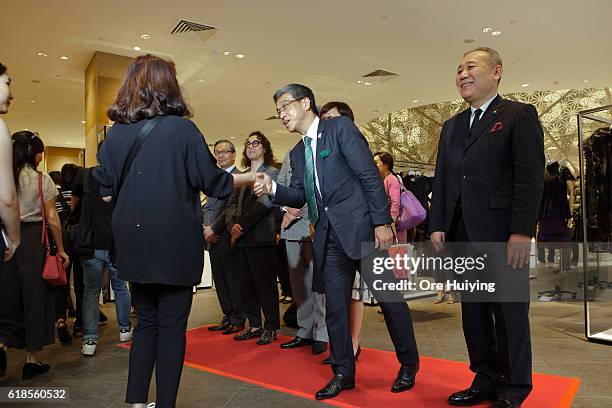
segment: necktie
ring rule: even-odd
[[[304,138],[305,150],[305,171],[304,178],[306,199],[308,207],[310,223],[314,225],[318,219],[318,210],[316,202],[314,172],[314,160],[312,146],[311,144],[312,138],[307,136]]]
[[[474,112],[474,116],[472,122],[470,126],[470,130],[468,134],[468,140],[471,139],[472,135],[472,129],[475,129],[475,127],[479,121],[482,113],[482,110],[480,109],[476,109]]]
[[[482,112],[482,110],[480,109],[476,109],[474,113],[474,117],[472,123],[470,127],[470,129],[474,128],[475,125],[479,122]]]

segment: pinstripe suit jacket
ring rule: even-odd
[[[468,238],[473,242],[505,242],[513,232],[534,236],[536,223],[543,187],[544,167],[545,163],[543,141],[543,132],[535,106],[504,99],[498,95],[472,130],[472,136],[468,139],[469,131],[470,109],[465,110],[444,123],[439,141],[431,207],[430,231],[448,231],[458,203],[461,207]]]

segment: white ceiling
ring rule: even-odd
[[[271,139],[278,158],[297,140],[297,135],[288,135],[278,121],[264,121],[275,112],[271,96],[276,89],[290,82],[304,83],[313,89],[319,105],[331,100],[344,100],[353,107],[358,122],[363,122],[396,110],[458,98],[454,83],[454,73],[462,52],[476,46],[490,46],[499,50],[504,61],[505,71],[501,85],[501,92],[586,87],[611,86],[612,55],[608,43],[612,36],[612,0],[523,0],[488,2],[389,0],[374,1],[346,0],[300,2],[263,0],[257,2],[230,0],[221,1],[183,0],[171,2],[156,0],[140,1],[12,0],[1,5],[2,39],[0,43],[0,62],[8,66],[15,98],[6,119],[12,131],[28,128],[38,131],[49,146],[84,147],[84,71],[95,51],[131,56],[139,54],[131,48],[137,44],[143,51],[173,59],[196,121],[209,143],[221,138],[234,137],[238,143],[252,130],[261,130]],[[219,27],[218,33],[206,42],[196,42],[170,37],[169,32],[180,18]],[[361,76],[380,68],[400,74],[397,78],[367,87],[355,83]],[[502,32],[501,36],[493,37],[481,31],[486,26]],[[241,60],[222,54],[226,50],[247,55]],[[49,57],[37,57],[37,51],[44,51]],[[139,38],[144,33],[151,35],[149,41]],[[465,38],[475,38],[475,43],[465,44]],[[60,55],[70,56],[68,61],[59,60]]]

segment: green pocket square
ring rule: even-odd
[[[325,157],[329,156],[330,152],[330,150],[324,150],[320,153],[320,157],[322,158],[326,158]]]

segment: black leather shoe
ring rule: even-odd
[[[24,380],[29,379],[49,371],[50,366],[41,362],[36,363],[27,363],[23,365],[22,372],[22,377]]]
[[[233,337],[235,341],[241,341],[248,340],[262,336],[263,331],[262,327],[258,329],[253,331],[249,329],[247,329],[241,333]]]
[[[227,335],[234,334],[240,332],[244,330],[244,325],[237,326],[232,324],[229,324],[226,329],[225,328],[222,332],[223,335]]]
[[[521,406],[503,397],[497,397],[491,406],[491,408],[517,408]]]
[[[229,321],[223,321],[219,324],[210,326],[208,328],[209,331],[221,331],[225,330],[231,325]]]
[[[345,376],[341,374],[337,373],[332,378],[325,387],[318,391],[315,396],[316,400],[322,400],[336,397],[341,391],[346,390],[350,390],[355,388],[355,376]]]
[[[456,406],[470,406],[475,405],[483,401],[493,400],[493,395],[489,392],[481,391],[473,388],[469,388],[464,390],[454,393],[448,398],[448,404]]]
[[[411,366],[402,364],[395,380],[391,388],[391,392],[396,393],[403,392],[409,390],[414,387],[416,374],[418,370],[418,364]]]
[[[6,377],[5,376],[5,375],[7,364],[7,358],[6,353],[3,347],[0,347],[0,378]]]
[[[327,342],[319,341],[314,341],[313,345],[312,346],[312,354],[314,355],[318,355],[326,351],[327,349]]]
[[[257,342],[258,345],[265,345],[273,343],[277,338],[276,331],[274,330],[264,330]]]
[[[280,348],[285,349],[289,349],[296,348],[308,345],[312,345],[314,343],[313,339],[307,339],[296,336],[295,338],[288,342],[280,344]]]

